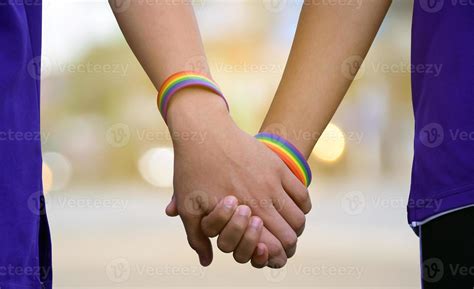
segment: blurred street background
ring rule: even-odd
[[[164,209],[172,194],[173,151],[170,137],[155,104],[156,91],[126,44],[106,0],[44,0],[42,89],[42,127],[44,162],[44,182],[54,249],[54,279],[56,288],[189,288],[193,287],[240,288],[420,288],[418,240],[407,224],[406,213],[412,156],[413,124],[410,81],[410,57],[412,1],[395,0],[374,45],[341,106],[310,158],[314,178],[310,189],[314,208],[308,217],[305,232],[299,240],[297,253],[282,270],[258,270],[234,262],[232,257],[215,250],[216,259],[208,269],[200,267],[195,253],[189,248],[180,219],[165,217]],[[257,132],[279,83],[293,39],[302,2],[297,0],[195,0],[195,7],[212,73],[229,100],[232,116],[241,128],[252,135]],[[357,6],[358,0],[317,0],[318,5],[333,5],[340,2]],[[350,66],[341,66],[341,73],[350,73]]]

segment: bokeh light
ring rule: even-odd
[[[46,181],[47,182],[43,181],[45,188],[48,181],[49,187],[48,191],[55,191],[64,189],[68,184],[71,178],[72,172],[72,166],[69,160],[63,155],[57,152],[47,152],[43,154],[43,179],[48,178]],[[49,171],[47,172],[50,176],[45,175],[45,166]]]
[[[42,168],[42,172],[43,190],[44,194],[49,193],[51,190],[53,183],[53,174],[48,164],[43,162]]]
[[[152,148],[143,155],[139,161],[139,171],[142,176],[146,181],[154,186],[159,187],[172,187],[173,181],[174,151],[170,148]]]
[[[344,134],[340,128],[334,124],[330,123],[325,130],[318,141],[318,142],[313,151],[313,155],[318,159],[327,162],[334,162],[338,160],[343,155],[346,146],[346,142]]]

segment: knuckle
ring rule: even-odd
[[[257,231],[251,230],[249,230],[244,236],[243,241],[248,244],[256,244],[258,242],[260,235]]]
[[[194,250],[197,250],[198,249],[198,245],[196,241],[193,238],[189,237],[188,238],[188,243],[190,247]]]
[[[268,264],[268,267],[274,269],[278,269],[282,268],[286,265],[287,261],[287,259],[280,259],[276,260],[270,260]]]
[[[212,227],[207,226],[203,226],[202,230],[205,236],[208,237],[212,238],[218,235],[218,233],[219,233],[217,229]]]
[[[295,223],[295,229],[297,236],[299,236],[303,233],[305,226],[306,220],[306,216],[302,213],[297,215]]]
[[[248,222],[246,223],[242,222],[238,222],[234,224],[234,229],[233,227],[234,232],[244,232],[246,230]]]
[[[251,261],[252,268],[253,267],[257,269],[260,269],[265,267],[266,263],[256,261],[252,260]]]
[[[303,212],[306,214],[310,212],[312,207],[311,199],[310,198],[309,193],[306,189],[301,195],[300,197],[300,201],[304,208]]]
[[[270,244],[266,244],[268,249],[269,255],[272,256],[281,256],[284,254],[284,250],[281,244],[280,243],[276,244],[274,243],[268,243]]]
[[[231,253],[233,249],[231,245],[226,241],[221,238],[218,238],[217,243],[218,248],[223,252],[226,253]]]
[[[250,259],[250,258],[236,251],[237,252],[234,252],[233,256],[235,261],[241,264],[243,264],[247,263]]]
[[[281,240],[283,246],[287,251],[295,247],[297,243],[297,238],[296,233],[292,232],[288,234]]]

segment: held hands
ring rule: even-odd
[[[175,154],[174,183],[174,197],[167,209],[167,215],[179,215],[183,221],[190,246],[198,253],[202,265],[207,266],[213,261],[212,248],[209,238],[219,235],[217,245],[224,252],[233,252],[235,261],[245,263],[251,259],[254,267],[281,267],[285,265],[288,258],[295,254],[297,238],[303,231],[305,222],[305,214],[309,212],[311,207],[308,191],[276,154],[254,138],[240,130],[229,116],[223,101],[213,93],[197,88],[187,88],[174,95],[168,113],[168,125],[173,135],[193,134],[198,133],[205,136],[204,140],[189,138],[183,139],[173,138]]]

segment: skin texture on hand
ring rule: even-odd
[[[308,191],[275,154],[254,138],[240,130],[231,119],[221,99],[215,95],[202,89],[186,89],[173,97],[170,104],[168,123],[173,135],[192,135],[198,133],[205,136],[203,140],[189,138],[183,139],[173,138],[175,153],[174,182],[174,193],[177,211],[184,224],[190,246],[198,253],[202,265],[209,265],[212,260],[212,248],[209,238],[201,230],[201,219],[210,212],[225,196],[234,195],[241,204],[247,205],[255,216],[260,217],[265,226],[262,230],[260,241],[266,245],[269,255],[269,266],[280,267],[286,263],[287,257],[294,255],[298,235],[302,232],[305,222],[305,215],[311,208]],[[227,251],[236,245],[218,242],[220,248]]]

